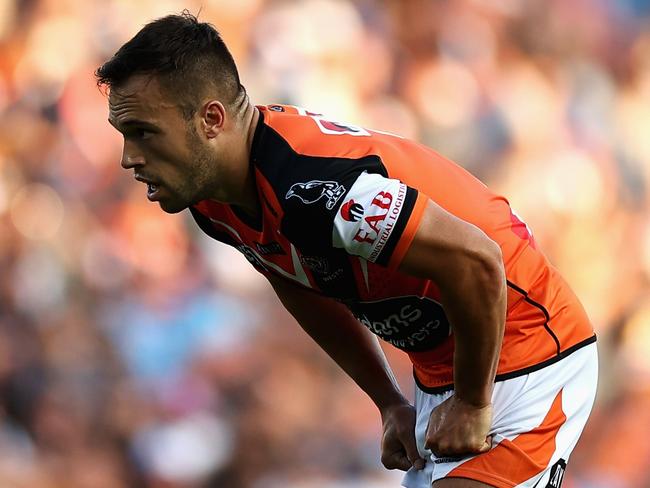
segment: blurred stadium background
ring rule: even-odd
[[[268,287],[238,254],[200,234],[185,215],[168,216],[146,200],[146,190],[119,167],[120,139],[106,121],[106,100],[94,83],[93,71],[148,20],[187,8],[220,29],[238,63],[244,83],[256,103],[282,102],[305,106],[343,120],[416,138],[459,162],[506,196],[583,300],[600,336],[602,379],[593,417],[570,462],[564,487],[650,487],[650,71],[650,2],[643,0],[315,0],[296,1],[232,0],[0,0],[0,488],[163,488],[398,487],[399,473],[383,471],[379,463],[379,417],[371,404],[304,335],[281,308]],[[387,351],[406,392],[412,393],[409,366],[402,355]]]

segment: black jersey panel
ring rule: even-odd
[[[254,163],[271,185],[283,210],[283,218],[280,225],[282,233],[305,254],[323,255],[343,249],[347,254],[364,258],[382,265],[387,265],[409,219],[417,198],[417,191],[394,179],[390,179],[386,168],[379,156],[373,154],[358,158],[328,157],[309,156],[297,153],[282,136],[268,126],[262,125],[256,132]]]
[[[387,171],[378,156],[372,155],[356,159],[332,157],[318,157],[302,155],[295,152],[284,138],[267,125],[258,130],[254,159],[254,163],[275,190],[277,198],[284,211],[284,217],[281,224],[281,232],[300,249],[307,253],[321,253],[332,248],[333,221],[346,195],[360,174],[365,173],[377,174],[387,177]]]

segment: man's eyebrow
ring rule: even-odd
[[[127,128],[131,126],[135,126],[142,127],[157,129],[157,126],[149,122],[137,119],[130,119],[120,122],[119,124],[115,121],[108,117],[108,122],[119,131],[123,128]]]

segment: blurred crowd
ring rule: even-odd
[[[149,20],[186,8],[218,27],[238,63],[242,80],[255,103],[291,103],[343,120],[417,139],[460,163],[506,197],[534,231],[538,242],[583,300],[599,335],[602,379],[592,419],[568,466],[565,488],[638,488],[650,486],[650,206],[650,0],[138,0],[0,0],[0,488],[317,488],[399,487],[400,473],[384,471],[379,462],[380,419],[373,406],[282,310],[265,281],[235,252],[201,234],[185,214],[169,216],[146,200],[146,189],[120,168],[121,140],[107,122],[107,100],[94,83],[93,71]],[[386,350],[406,393],[412,394],[410,366],[402,353]]]

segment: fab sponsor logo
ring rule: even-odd
[[[405,202],[408,187],[398,180],[386,178],[380,175],[363,173],[357,179],[348,194],[349,200],[342,206],[335,219],[333,233],[333,246],[343,248],[351,253],[365,258],[370,261],[375,262],[388,241],[396,225]]]
[[[340,212],[343,219],[349,222],[358,222],[364,214],[364,209],[362,205],[357,203],[352,199],[342,205]]]
[[[371,203],[370,209],[376,212],[363,218],[364,226],[363,224],[354,236],[355,241],[371,245],[373,249],[369,256],[369,260],[374,262],[388,240],[400,214],[406,194],[406,185],[400,184],[396,194],[386,191],[382,191],[376,194]]]

